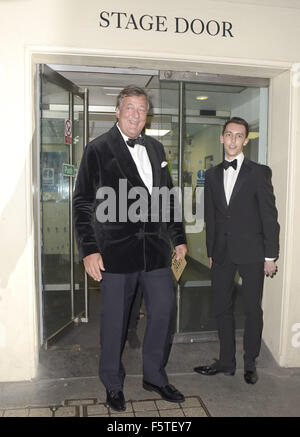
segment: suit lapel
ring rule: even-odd
[[[229,204],[230,205],[234,200],[237,195],[241,189],[246,180],[249,173],[251,171],[248,164],[248,161],[245,157],[240,170],[240,171],[233,189]]]
[[[227,209],[228,207],[226,199],[225,191],[224,186],[224,182],[223,167],[221,162],[216,168],[217,178],[218,190],[220,194],[220,201],[223,208]]]

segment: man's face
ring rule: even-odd
[[[130,138],[135,138],[139,136],[146,123],[147,111],[147,98],[143,95],[138,96],[128,96],[124,97],[121,103],[120,108],[116,108],[116,114],[118,119],[118,123],[121,130],[124,134]]]
[[[249,140],[246,136],[246,130],[245,126],[239,124],[233,123],[229,123],[226,128],[224,134],[220,138],[221,143],[224,144],[225,154],[225,158],[231,160],[238,156],[242,151],[244,146],[246,146]]]

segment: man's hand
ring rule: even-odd
[[[102,277],[101,271],[105,271],[105,268],[104,268],[102,256],[98,253],[93,253],[83,258],[84,266],[87,273],[96,281],[101,281]]]
[[[264,262],[264,271],[266,276],[270,276],[272,278],[276,273],[278,269],[275,263],[275,261],[271,260],[272,261],[268,260]]]
[[[212,257],[209,257],[209,267],[211,270],[213,263]]]
[[[180,245],[179,245],[175,247],[176,255],[176,260],[178,261],[181,257],[185,257],[187,253],[188,249],[187,250],[187,246],[186,244],[182,244]]]

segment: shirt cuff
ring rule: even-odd
[[[274,261],[277,259],[275,258],[265,258],[265,261]]]

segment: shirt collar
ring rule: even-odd
[[[117,122],[117,127],[119,130],[126,144],[127,144],[127,141],[129,137],[128,137],[123,133],[118,124]]]
[[[117,122],[117,127],[119,130],[127,146],[128,146],[127,144],[127,140],[130,138],[124,134],[120,128]],[[139,137],[141,136],[140,134]]]

